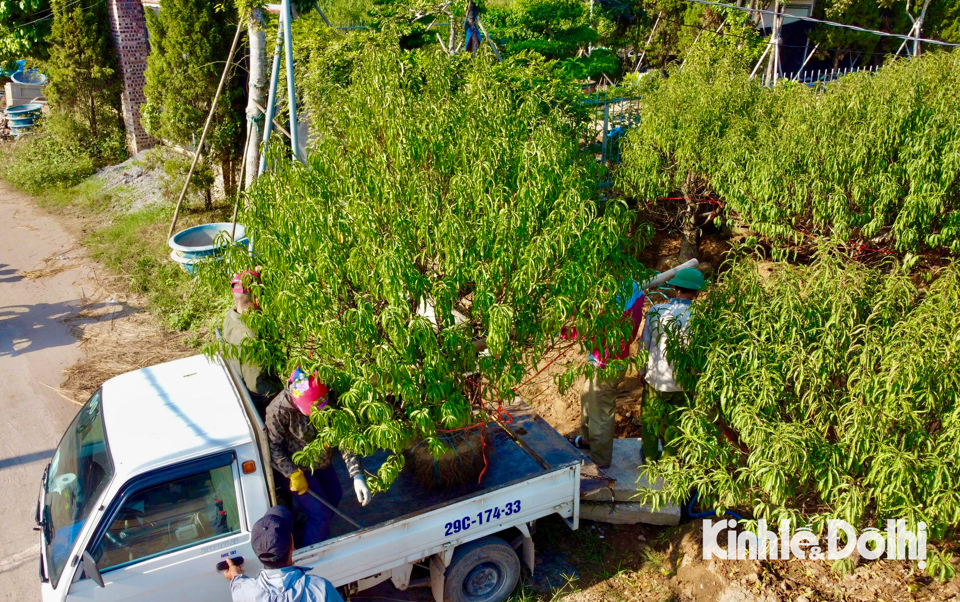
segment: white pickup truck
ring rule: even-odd
[[[229,587],[216,568],[225,558],[243,557],[248,575],[262,568],[250,546],[250,528],[276,500],[263,423],[230,362],[196,356],[131,372],[106,381],[84,406],[66,432],[44,473],[37,513],[41,534],[41,589],[43,602],[135,600],[139,602],[230,601]],[[397,589],[428,585],[437,602],[498,602],[508,598],[519,578],[520,558],[532,572],[534,551],[531,531],[537,518],[559,513],[574,530],[578,527],[581,456],[524,404],[512,407],[511,424],[489,425],[488,468],[481,483],[435,492],[423,491],[407,473],[365,508],[346,495],[339,509],[363,528],[335,516],[329,540],[294,552],[294,563],[328,579],[348,595],[391,579]],[[384,453],[364,460],[368,469],[376,469]],[[346,471],[338,458],[342,482],[347,483]]]

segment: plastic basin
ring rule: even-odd
[[[10,126],[14,128],[19,127],[29,127],[33,125],[37,117],[33,115],[18,117],[10,117],[6,120]]]
[[[32,69],[24,71],[18,71],[10,76],[11,80],[16,83],[24,85],[43,85],[47,83],[47,77],[37,69]]]
[[[26,103],[28,104],[15,105],[4,110],[6,115],[11,117],[24,115],[32,113],[39,113],[43,106],[41,103]]]
[[[213,223],[199,225],[179,232],[172,237],[168,243],[171,249],[181,253],[185,258],[196,259],[216,254],[223,248],[216,243],[218,238],[223,232],[228,238],[232,227],[232,223]],[[235,244],[243,246],[248,243],[244,227],[237,223],[234,240]]]
[[[191,274],[195,273],[196,269],[196,264],[199,260],[199,258],[191,257],[187,257],[179,251],[173,250],[170,255],[170,257],[174,262],[178,263],[183,270]]]

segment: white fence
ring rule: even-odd
[[[821,83],[828,83],[850,74],[862,72],[874,73],[879,69],[878,65],[866,67],[853,67],[833,69],[805,70],[795,73],[786,73],[781,75],[780,80],[790,80],[799,82],[809,86],[814,86]]]

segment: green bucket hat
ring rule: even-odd
[[[685,268],[677,272],[677,274],[666,284],[679,288],[698,291],[702,289],[705,283],[704,277],[700,271],[694,268]]]

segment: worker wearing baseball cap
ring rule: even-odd
[[[256,339],[255,333],[242,319],[243,314],[259,309],[252,294],[253,287],[260,283],[260,273],[256,270],[246,270],[234,275],[231,281],[234,304],[225,314],[222,331],[224,341],[239,348],[243,346],[244,341]],[[262,412],[271,398],[277,393],[282,386],[278,379],[271,376],[259,366],[250,361],[240,362],[240,374],[257,408]]]
[[[343,598],[327,579],[308,573],[308,569],[294,566],[292,560],[294,548],[293,530],[294,518],[290,510],[282,506],[274,506],[259,520],[255,523],[251,532],[251,545],[264,567],[256,579],[245,576],[241,567],[228,558],[225,576],[230,582],[231,595],[234,602],[343,602]]]
[[[648,310],[639,345],[648,352],[647,366],[639,371],[646,384],[642,409],[642,450],[645,461],[658,459],[661,439],[664,445],[664,454],[671,455],[672,451],[668,444],[671,430],[670,419],[674,409],[686,401],[687,395],[676,381],[672,364],[667,356],[667,343],[669,335],[677,331],[682,336],[689,330],[689,321],[692,315],[692,304],[705,284],[703,273],[693,267],[680,270],[668,283],[676,290],[676,296],[665,303],[655,304]]]
[[[285,388],[273,398],[266,410],[266,427],[273,466],[293,494],[293,508],[306,516],[306,525],[296,535],[298,547],[306,547],[325,540],[329,534],[333,511],[313,495],[319,496],[334,507],[338,506],[343,494],[342,488],[332,463],[332,449],[328,448],[314,460],[307,473],[293,462],[293,455],[303,449],[316,438],[317,432],[310,419],[310,414],[316,409],[321,409],[335,400],[333,393],[319,379],[316,373],[307,373],[298,367],[292,373]],[[361,505],[367,505],[371,499],[360,459],[346,450],[342,450],[342,456],[353,484],[356,496]]]

